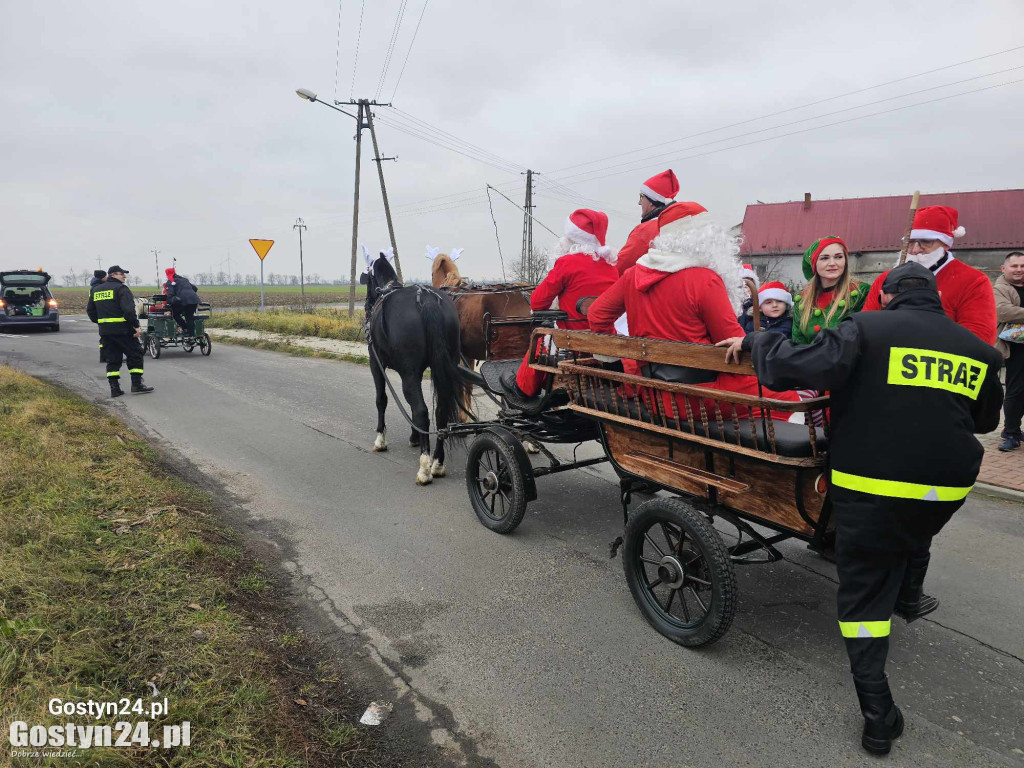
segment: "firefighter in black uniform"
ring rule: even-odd
[[[131,389],[132,393],[148,393],[154,389],[143,382],[143,350],[138,340],[142,333],[135,308],[133,294],[124,283],[128,271],[116,265],[107,269],[107,279],[91,287],[87,308],[87,313],[91,321],[98,324],[106,360],[106,368],[111,397],[118,397],[124,394],[119,381],[122,358],[126,359],[132,382]]]
[[[939,601],[922,593],[932,539],[960,507],[977,479],[984,449],[974,436],[997,428],[1003,392],[997,376],[1002,362],[997,351],[945,316],[931,271],[912,262],[891,271],[882,287],[884,311],[854,314],[833,330],[824,330],[812,345],[797,346],[778,334],[759,333],[721,343],[730,346],[729,356],[736,356],[740,347],[750,353],[761,383],[774,390],[812,388],[831,392],[830,491],[836,525],[836,561],[839,583],[837,598],[839,625],[846,644],[857,694],[865,721],[862,745],[873,754],[886,754],[903,729],[903,717],[893,701],[885,672],[892,612],[909,622],[935,610]]]

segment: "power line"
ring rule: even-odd
[[[826,98],[719,127],[640,148],[553,170],[548,173],[555,173],[645,151],[678,142],[721,131],[817,105],[913,79],[938,72],[1024,49],[1022,45],[936,68]]]
[[[338,18],[336,44],[336,62],[335,69],[334,92],[334,99],[337,100],[337,94],[339,78],[340,46],[341,29],[342,9],[342,0],[338,0]]]
[[[423,131],[418,130],[413,127],[395,121],[392,116],[377,118],[383,123],[394,129],[476,161],[509,173],[520,173],[517,169],[505,163],[496,162],[476,152],[459,149],[450,142],[446,142]]]
[[[390,100],[393,101],[396,94],[407,64],[427,7],[429,0],[425,0],[421,13],[416,26],[399,75],[394,87],[392,95]]]
[[[576,173],[561,177],[563,179],[580,179],[580,181],[589,181],[593,178],[604,178],[604,176],[596,176],[584,179],[579,178],[601,171],[628,167],[633,168],[672,156],[679,151],[687,151],[764,133],[865,108],[967,83],[1024,68],[1024,64],[1002,70],[920,90],[882,99],[864,104],[845,108],[780,124],[698,144],[668,152],[662,153]],[[931,102],[920,102],[926,104]]]
[[[526,171],[526,166],[496,154],[429,123],[396,107],[392,107],[393,112],[407,122],[421,129],[438,135],[458,144],[516,168],[520,171]]]
[[[399,33],[408,0],[401,0],[399,10],[386,53],[384,63],[376,91],[375,100],[379,100],[381,91],[386,78]]]
[[[362,0],[360,15],[360,19],[357,32],[357,39],[353,65],[352,78],[350,88],[350,98],[354,98],[354,85],[360,49],[361,33],[365,8],[365,0]]]
[[[495,233],[502,273],[502,277],[503,281],[507,281],[503,260],[502,250],[501,249],[499,233],[490,193],[492,188],[488,185],[486,190],[489,208]]]

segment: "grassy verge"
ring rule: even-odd
[[[357,342],[366,340],[362,332],[363,311],[359,310],[354,317],[349,317],[345,309],[318,309],[304,313],[299,311],[275,309],[264,312],[241,312],[217,313],[206,322],[209,327],[257,330],[295,336],[307,336]]]
[[[258,308],[260,304],[260,292],[258,286],[199,286],[199,293],[202,300],[218,308]],[[87,288],[52,288],[53,293],[59,304],[61,311],[71,313],[84,313],[89,295]],[[306,303],[311,304],[324,304],[347,303],[349,298],[348,288],[336,286],[306,286]],[[276,286],[265,290],[265,302],[267,306],[299,307],[301,300],[298,286]],[[138,297],[148,296],[159,291],[150,287],[141,286],[132,288],[133,294]],[[365,287],[359,286],[356,293],[357,303],[360,307],[365,300]]]
[[[252,339],[224,336],[216,336],[216,344],[229,344],[285,353],[302,357],[328,359],[365,365],[369,365],[369,357],[361,355],[349,355],[339,354],[286,342],[261,339]],[[424,375],[429,378],[429,370]]]
[[[191,721],[192,745],[173,749],[107,748],[78,749],[75,766],[239,766],[272,767],[346,765],[366,746],[351,719],[352,705],[340,703],[338,672],[313,660],[301,630],[289,630],[285,621],[273,577],[245,552],[236,534],[217,521],[211,499],[160,469],[155,452],[118,422],[70,394],[9,368],[0,367],[0,444],[5,445],[0,470],[0,624],[0,706],[4,756],[8,757],[7,730],[13,720],[46,726],[73,721],[76,717],[49,715],[46,703],[52,698],[76,701],[153,700],[151,683],[169,703],[168,713],[150,722],[150,739],[162,736],[162,725]],[[78,725],[147,719],[134,714],[97,720],[77,717]],[[50,764],[44,760],[25,759],[20,765]],[[348,709],[349,720],[336,713]]]

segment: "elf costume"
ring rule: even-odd
[[[869,283],[857,281],[852,288],[849,301],[841,299],[835,312],[829,318],[829,312],[835,298],[835,287],[822,289],[806,323],[803,320],[803,297],[800,293],[794,297],[792,341],[797,344],[811,344],[823,329],[837,327],[843,319],[861,310],[868,295]],[[844,241],[838,236],[828,236],[817,240],[804,252],[802,268],[806,278],[811,281],[816,273],[816,266],[819,255],[830,244],[840,244],[848,254],[848,250]]]

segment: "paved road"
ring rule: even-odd
[[[375,418],[370,374],[364,367],[220,345],[208,359],[175,351],[147,364],[146,380],[158,389],[152,397],[125,397],[110,406],[145,427],[171,451],[180,452],[242,499],[253,518],[274,528],[288,560],[285,564],[339,622],[352,622],[407,684],[422,716],[453,731],[472,764],[604,768],[627,766],[851,766],[867,764],[858,746],[859,717],[834,614],[835,569],[795,545],[782,547],[789,560],[772,566],[739,569],[740,610],[730,633],[714,647],[693,651],[675,646],[648,628],[631,601],[618,560],[608,560],[606,548],[622,527],[615,486],[604,470],[574,472],[540,479],[540,495],[516,535],[499,537],[477,524],[466,499],[460,451],[456,451],[450,476],[425,489],[413,485],[417,455],[404,446],[407,430],[393,410],[390,453],[370,453]],[[940,612],[909,627],[895,620],[890,672],[896,694],[907,716],[907,730],[890,759],[892,765],[979,766],[1024,763],[1024,521],[1021,506],[974,495],[935,545],[930,589],[944,600]],[[106,388],[91,324],[66,318],[61,334],[0,335],[0,360],[65,384],[102,403]]]

